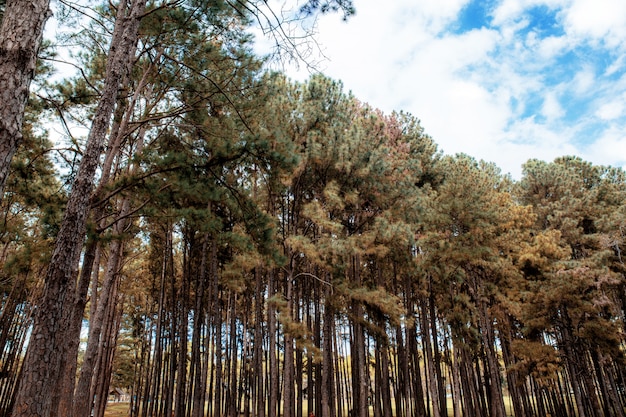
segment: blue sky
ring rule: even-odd
[[[504,171],[519,179],[522,164],[531,157],[549,161],[560,155],[577,155],[596,164],[626,167],[626,0],[394,0],[384,3],[374,0],[353,0],[358,13],[344,23],[338,15],[324,16],[317,21],[317,39],[324,57],[317,67],[327,75],[342,82],[358,98],[386,112],[404,110],[419,118],[426,131],[445,153],[463,152],[497,164]],[[306,79],[309,75],[304,67],[286,69],[293,79]]]

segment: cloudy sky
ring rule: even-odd
[[[504,171],[519,179],[522,164],[531,157],[550,161],[560,155],[577,155],[596,164],[626,167],[626,0],[398,0],[353,0],[357,13],[345,23],[338,14],[321,17],[317,23],[317,38],[326,59],[317,66],[327,75],[342,82],[357,98],[385,111],[403,110],[417,117],[426,131],[445,153],[463,152],[497,164]],[[302,80],[307,78],[306,70],[287,69],[292,78]]]

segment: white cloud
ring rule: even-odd
[[[622,0],[575,0],[571,6],[565,10],[565,23],[568,33],[579,36],[587,36],[597,39],[603,38],[607,44],[614,47],[623,43],[626,32],[626,3]]]
[[[586,159],[601,165],[608,165],[616,167],[626,167],[626,134],[624,129],[626,126],[620,126],[608,130],[591,146],[585,149]]]
[[[586,66],[585,68],[577,72],[574,77],[572,85],[573,91],[579,95],[582,95],[588,92],[593,88],[596,83],[596,79],[594,71],[590,67]]]
[[[540,6],[544,6],[550,9],[558,9],[562,7],[566,0],[502,0],[492,13],[493,21],[494,25],[508,25],[523,18],[524,12],[530,8]]]
[[[620,117],[624,114],[624,101],[613,101],[613,102],[602,105],[595,113],[596,116],[603,120],[613,120]]]
[[[559,118],[563,117],[565,113],[563,109],[555,92],[549,92],[545,94],[542,108],[541,110],[543,115],[549,120],[559,119]]]
[[[506,172],[519,176],[522,163],[531,158],[550,160],[562,155],[593,156],[595,163],[616,159],[615,151],[623,149],[626,126],[617,126],[626,108],[626,77],[618,78],[625,62],[616,48],[611,58],[603,54],[604,63],[595,62],[596,56],[587,56],[578,49],[606,46],[626,25],[625,1],[600,0],[602,4],[585,0],[503,0],[491,11],[492,27],[458,34],[446,30],[447,26],[458,28],[457,16],[467,4],[467,0],[448,0],[443,2],[398,0],[382,6],[376,0],[361,0],[355,3],[357,15],[344,22],[336,15],[323,16],[319,21],[319,39],[329,59],[321,69],[332,78],[339,80],[360,99],[387,112],[400,109],[410,112],[420,119],[425,130],[446,153],[464,152],[497,164]],[[547,35],[531,27],[529,8],[545,7],[563,27]],[[604,11],[587,11],[592,7],[613,7],[612,17]],[[570,52],[571,67],[561,65],[558,60]],[[291,71],[291,75],[303,80],[307,74]],[[581,21],[585,13],[595,13],[588,22]],[[570,113],[577,114],[576,119],[567,118]],[[555,79],[555,69],[562,78]],[[596,145],[582,147],[583,142]]]
[[[546,59],[552,58],[557,55],[563,52],[570,47],[570,43],[566,36],[550,36],[539,40],[537,50],[541,58]]]

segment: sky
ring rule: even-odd
[[[333,79],[342,81],[344,88],[360,100],[387,113],[403,110],[418,118],[426,132],[445,154],[465,153],[495,164],[518,180],[521,176],[523,163],[532,158],[548,161],[563,155],[575,155],[595,164],[626,167],[626,0],[388,0],[353,0],[357,13],[344,22],[340,14],[325,15],[317,20],[315,38],[324,56],[316,68]],[[310,75],[305,67],[284,66],[285,72],[295,80],[304,81]]]

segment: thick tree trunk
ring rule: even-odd
[[[23,377],[17,396],[14,417],[49,417],[59,404],[53,404],[54,392],[60,381],[61,361],[67,341],[62,339],[67,325],[63,320],[69,296],[73,295],[79,259],[85,236],[85,227],[90,198],[94,185],[94,178],[122,77],[134,55],[140,18],[145,8],[146,0],[136,0],[127,15],[124,1],[120,2],[115,28],[110,48],[104,87],[95,115],[81,162],[64,215],[46,277],[43,298],[39,304],[35,316],[33,329],[24,364]]]
[[[0,202],[4,193],[4,187],[9,171],[11,161],[22,138],[22,127],[25,105],[28,97],[30,84],[34,76],[38,51],[41,43],[44,25],[51,13],[49,9],[49,0],[7,0],[5,10],[0,29]]]
[[[92,276],[95,270],[94,281],[98,281],[97,273],[99,265],[99,244],[95,239],[88,242],[83,258],[82,268],[74,301],[70,316],[66,339],[68,343],[67,351],[62,366],[62,379],[59,390],[60,400],[57,416],[71,416],[74,399],[74,393],[76,381],[77,358],[84,311],[87,301],[87,295]]]

